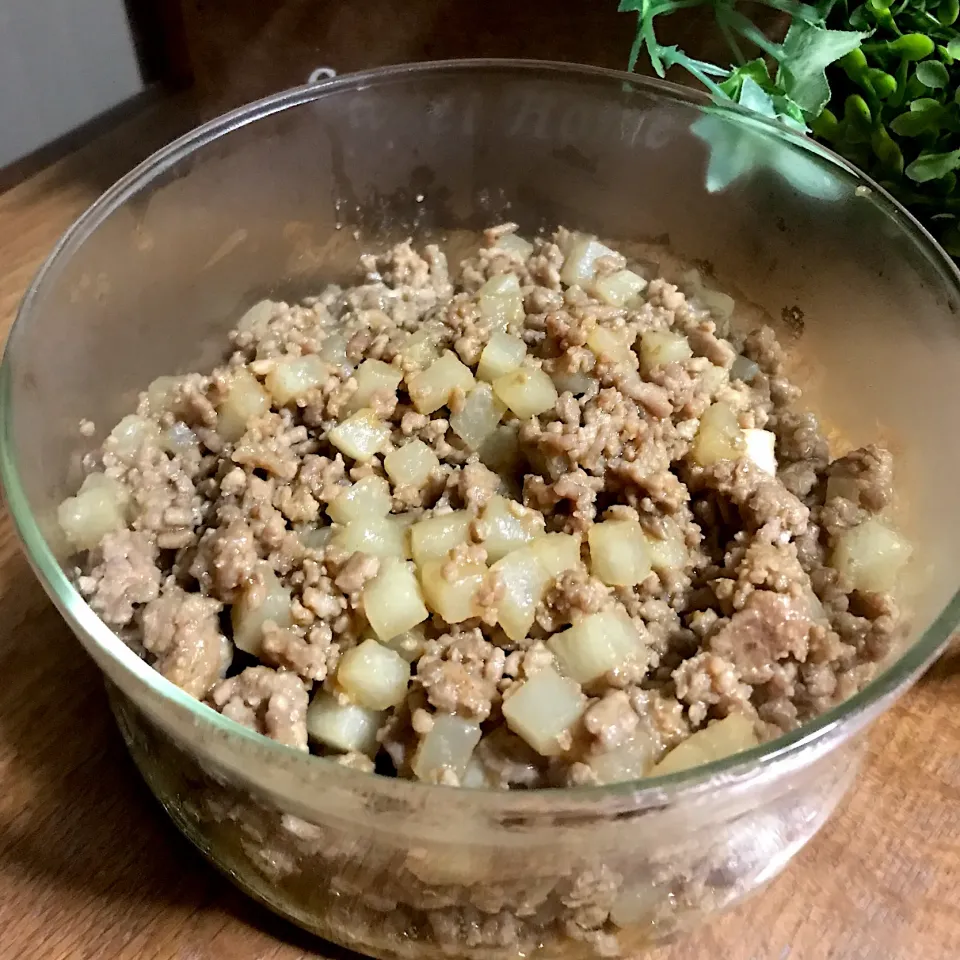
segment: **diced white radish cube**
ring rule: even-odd
[[[413,564],[390,558],[385,558],[377,575],[364,585],[362,596],[364,613],[380,641],[385,642],[411,629],[429,617]]]
[[[582,684],[589,683],[603,675],[645,655],[636,629],[624,612],[619,610],[608,610],[588,615],[568,629],[553,635],[547,642],[547,646],[554,654],[563,673]]]
[[[453,352],[448,351],[426,369],[412,377],[408,385],[408,392],[415,408],[420,414],[430,414],[447,404],[454,390],[460,389],[466,395],[473,386],[475,381],[472,373]]]
[[[160,440],[160,429],[157,423],[152,420],[136,415],[129,415],[122,418],[109,435],[104,444],[104,450],[117,456],[121,461],[130,462],[135,460],[142,447],[153,444],[158,444]]]
[[[435,714],[433,718],[433,726],[421,741],[413,760],[412,767],[415,776],[422,781],[437,783],[445,771],[449,771],[460,781],[464,777],[474,749],[481,738],[480,724],[447,714]]]
[[[657,745],[651,737],[638,732],[632,737],[609,750],[591,757],[588,763],[601,784],[623,782],[641,778],[654,763],[657,752]]]
[[[607,327],[594,326],[587,338],[587,345],[598,358],[607,358],[636,368],[638,361],[631,347],[626,331],[617,331]]]
[[[282,305],[269,300],[262,300],[250,307],[243,315],[237,324],[237,331],[246,332],[262,335],[266,330],[268,324],[277,310]]]
[[[496,578],[501,592],[497,602],[497,621],[509,638],[516,642],[526,637],[533,623],[537,606],[541,600],[551,577],[532,550],[528,547],[512,551],[491,567],[491,576]]]
[[[482,351],[477,369],[477,378],[491,383],[508,373],[520,367],[527,352],[526,344],[519,338],[501,331],[497,330],[492,335]]]
[[[588,530],[588,541],[590,549],[590,565],[592,573],[605,583],[612,586],[628,586],[641,583],[651,572],[651,558],[646,536],[638,522],[629,520],[609,520],[595,524]]]
[[[570,678],[562,677],[550,666],[541,669],[533,675],[511,689],[511,694],[503,701],[502,712],[508,727],[542,756],[559,756],[568,749],[571,731],[584,711],[586,701],[578,684]]]
[[[836,539],[832,553],[832,565],[849,580],[855,589],[870,592],[885,592],[893,589],[900,574],[912,554],[912,546],[895,531],[878,519],[868,518],[856,526],[842,532]]]
[[[338,334],[331,334],[322,341],[319,350],[319,356],[333,369],[345,372],[350,372],[352,366],[347,355],[347,342],[345,336]]]
[[[442,558],[455,547],[469,541],[469,530],[472,517],[467,511],[456,511],[446,514],[438,515],[415,523],[410,527],[411,546],[413,557],[418,566],[422,567],[427,561]]]
[[[621,307],[641,293],[647,285],[645,280],[633,271],[624,269],[603,276],[597,279],[593,286],[593,290],[598,299],[614,307]]]
[[[217,406],[217,432],[228,441],[234,442],[240,439],[246,431],[248,423],[252,420],[262,416],[270,410],[270,397],[255,377],[246,368],[240,368],[232,373],[224,398]]]
[[[596,262],[599,258],[609,256],[616,257],[620,256],[591,236],[575,235],[572,239],[567,249],[564,263],[560,273],[560,278],[563,283],[569,286],[578,285],[585,288],[594,277],[596,270]]]
[[[707,408],[701,418],[698,430],[691,449],[691,455],[694,461],[702,466],[710,466],[723,460],[737,459],[742,455],[744,442],[743,435],[735,412],[726,402],[718,401]]]
[[[505,405],[494,395],[491,386],[485,383],[478,383],[469,393],[461,409],[451,415],[449,420],[451,428],[470,450],[478,450],[486,439],[495,431],[506,409]]]
[[[392,501],[389,485],[384,478],[376,476],[368,476],[348,487],[344,487],[337,497],[327,505],[326,511],[331,520],[341,525],[356,521],[370,520],[386,516],[390,512]]]
[[[383,710],[398,705],[405,698],[410,678],[410,665],[397,653],[372,639],[367,639],[341,656],[337,671],[337,681],[350,698],[361,705],[373,710]]]
[[[646,331],[641,335],[640,349],[642,368],[645,373],[670,363],[682,362],[692,357],[692,350],[688,341],[684,336],[670,331]]]
[[[257,576],[259,582],[246,587],[231,608],[231,617],[234,644],[239,649],[256,656],[260,656],[262,644],[262,627],[268,620],[283,628],[292,625],[291,591],[281,583],[274,572],[264,563],[258,567]]]
[[[306,716],[307,731],[309,738],[329,749],[340,752],[357,752],[373,756],[378,750],[377,733],[383,719],[382,713],[348,701],[344,703],[326,691],[320,690],[313,698],[308,708]]]
[[[310,391],[322,385],[330,376],[330,368],[318,355],[311,354],[300,357],[286,357],[279,359],[265,379],[265,386],[273,398],[277,406],[283,406],[304,396]]]
[[[519,419],[528,419],[552,409],[558,397],[557,390],[549,376],[541,369],[532,366],[519,368],[497,379],[493,384],[494,393]]]
[[[575,396],[580,396],[588,392],[596,382],[589,374],[575,371],[574,372],[558,371],[550,375],[559,393],[569,392]]]
[[[384,449],[390,440],[391,428],[386,424],[370,409],[361,409],[329,431],[328,437],[332,445],[345,455],[362,462],[370,459]]]
[[[393,557],[404,558],[407,554],[407,548],[405,530],[390,516],[384,516],[352,520],[332,536],[330,544],[348,553],[361,552],[380,557]]]
[[[543,535],[545,523],[541,513],[501,496],[494,496],[482,510],[477,525],[490,562],[496,561],[538,537]]]
[[[689,557],[689,553],[683,533],[673,521],[665,520],[664,522],[667,527],[667,534],[663,539],[647,534],[648,549],[652,568],[661,574],[683,569],[687,564]]]
[[[65,499],[58,507],[57,516],[59,524],[68,541],[78,550],[89,550],[95,548],[106,534],[126,528],[126,511],[130,493],[120,481],[97,472],[87,476],[76,496]]]
[[[742,433],[743,437],[743,456],[764,472],[772,476],[776,476],[777,468],[777,462],[775,453],[776,443],[776,435],[770,431],[758,429],[743,429]]]
[[[753,722],[742,714],[734,713],[695,733],[668,752],[661,761],[649,770],[648,776],[661,776],[695,767],[724,758],[756,746],[758,741]]]
[[[411,333],[401,350],[401,354],[405,361],[421,370],[427,368],[440,357],[440,349],[439,345],[442,341],[442,324],[427,324]]]
[[[520,326],[524,320],[524,310],[522,294],[517,276],[511,273],[494,276],[485,282],[478,292],[478,303],[481,316],[491,322],[494,327],[501,330],[506,329],[509,325]]]
[[[439,465],[439,460],[434,452],[422,440],[414,438],[384,457],[384,469],[394,484],[422,487]]]
[[[580,558],[581,542],[579,537],[574,535],[561,533],[551,533],[537,539],[530,548],[533,553],[551,578],[555,578],[565,571],[580,566]]]
[[[161,376],[152,381],[148,386],[146,393],[147,410],[150,416],[156,417],[171,409],[177,388],[182,381],[182,378],[171,376]]]
[[[350,413],[370,405],[374,394],[394,394],[403,376],[402,371],[395,367],[381,361],[373,359],[367,359],[357,369],[354,375],[358,385],[357,391],[352,395],[346,409]]]
[[[514,254],[524,261],[533,253],[533,244],[515,233],[505,233],[498,237],[494,245],[496,249]]]
[[[335,532],[335,528],[330,526],[320,527],[313,527],[305,526],[297,531],[297,536],[305,548],[315,550],[322,550],[330,541]]]
[[[487,566],[482,563],[462,563],[455,566],[450,580],[443,576],[446,560],[439,559],[429,561],[421,567],[421,583],[427,606],[448,623],[453,624],[477,616],[476,596],[487,574]]]
[[[730,378],[750,383],[760,370],[758,364],[744,356],[737,354],[730,369]]]
[[[425,647],[425,637],[423,628],[418,626],[399,634],[384,642],[384,645],[398,653],[405,660],[412,663],[422,655]]]
[[[516,424],[499,426],[484,442],[479,451],[480,460],[489,468],[502,476],[512,476],[516,474],[521,455]]]

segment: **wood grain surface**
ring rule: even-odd
[[[276,919],[238,894],[181,839],[140,781],[113,726],[97,672],[44,595],[20,552],[7,516],[0,516],[0,960],[291,960],[345,955]],[[949,653],[872,732],[869,760],[853,795],[782,877],[748,903],[680,943],[649,954],[650,960],[952,960],[960,955],[960,651]],[[212,109],[209,98],[157,102],[120,129],[0,197],[0,332],[5,337],[20,297],[43,257],[75,216],[124,170]],[[275,89],[277,76],[259,78],[239,91],[211,69],[226,102]],[[315,3],[327,11],[348,38],[357,4]],[[375,61],[413,59],[406,46],[370,54]],[[445,55],[449,50],[431,48],[422,25],[414,55]],[[289,8],[282,29],[304,34],[291,3],[271,6]],[[303,65],[331,62],[333,56],[300,49]],[[247,51],[249,76],[267,53]],[[195,0],[193,10],[225,7],[225,0],[205,4]],[[343,39],[341,49],[354,50],[353,40]],[[439,18],[445,4],[432,0]]]

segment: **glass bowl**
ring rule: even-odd
[[[956,269],[927,234],[883,192],[833,155],[796,135],[677,87],[600,69],[545,63],[477,61],[375,70],[283,93],[212,122],[161,151],[109,190],[64,236],[24,300],[2,366],[2,480],[19,535],[46,590],[105,675],[123,735],[147,782],[184,833],[243,889],[279,913],[330,941],[383,958],[616,957],[673,936],[748,895],[776,875],[828,817],[855,778],[865,730],[938,654],[959,616],[955,551],[960,525],[955,479],[960,473],[960,446],[949,441],[960,402],[960,288]],[[599,234],[616,244],[649,243],[712,270],[722,287],[782,322],[815,408],[855,444],[882,436],[898,457],[907,528],[915,544],[910,646],[859,695],[789,736],[721,762],[668,777],[596,788],[519,792],[460,790],[368,775],[263,739],[206,708],[151,670],[98,620],[71,585],[69,559],[55,522],[55,506],[78,484],[81,458],[157,375],[209,368],[220,358],[226,332],[245,307],[265,296],[294,299],[345,275],[358,254],[408,236],[458,242],[503,219],[516,220],[527,233],[562,224]],[[98,424],[100,435],[84,439],[76,428],[81,416]]]

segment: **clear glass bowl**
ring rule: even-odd
[[[286,92],[215,121],[161,151],[107,192],[65,236],[27,294],[2,367],[2,480],[24,546],[47,591],[107,677],[119,723],[138,766],[174,820],[208,857],[254,897],[328,940],[380,957],[580,957],[634,953],[743,898],[777,874],[830,814],[855,777],[864,730],[934,659],[958,619],[956,552],[960,523],[954,480],[960,473],[960,446],[950,440],[960,403],[960,286],[952,263],[896,204],[834,156],[799,137],[670,85],[597,69],[538,63],[464,62],[392,68]],[[910,533],[916,545],[911,646],[860,695],[792,735],[729,760],[659,780],[571,790],[506,793],[445,788],[370,776],[262,739],[199,704],[147,667],[99,621],[74,589],[54,518],[56,505],[78,482],[81,455],[99,441],[77,434],[81,416],[105,428],[132,407],[137,391],[158,375],[207,368],[219,358],[226,332],[245,307],[265,295],[293,299],[343,275],[359,253],[403,237],[457,239],[507,217],[529,232],[563,223],[618,243],[652,241],[691,261],[708,261],[721,284],[785,323],[814,404],[855,443],[883,436],[896,452]]]

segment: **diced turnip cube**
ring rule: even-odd
[[[494,395],[491,386],[486,383],[478,383],[467,396],[461,409],[449,418],[451,428],[470,450],[478,450],[486,439],[495,431],[506,409],[505,405]]]
[[[423,627],[418,626],[399,634],[384,642],[384,645],[396,652],[408,662],[416,661],[422,655],[425,645],[425,637]]]
[[[692,350],[688,341],[684,336],[668,331],[646,331],[641,336],[640,349],[642,368],[645,373],[670,363],[682,362],[692,357]]]
[[[580,566],[580,556],[581,542],[579,537],[570,534],[558,533],[551,533],[537,539],[532,543],[530,548],[550,577],[555,578],[565,571]]]
[[[657,753],[657,745],[651,737],[638,732],[632,737],[609,750],[591,757],[588,763],[601,784],[623,782],[641,778],[653,764]]]
[[[902,570],[912,554],[912,547],[906,540],[879,519],[868,518],[856,526],[844,531],[837,537],[832,554],[832,565],[849,580],[855,589],[868,592],[885,592],[893,589]]]
[[[651,572],[651,558],[647,539],[639,523],[631,520],[608,520],[594,525],[588,530],[588,541],[590,549],[590,564],[592,573],[605,583],[612,586],[628,586],[641,583]]]
[[[395,485],[411,485],[419,488],[424,484],[439,465],[439,461],[435,453],[422,440],[414,438],[384,457],[384,469]]]
[[[686,566],[689,558],[689,553],[684,535],[674,522],[670,520],[663,521],[667,527],[667,534],[663,539],[647,534],[648,551],[653,569],[660,573],[666,573],[682,569]]]
[[[552,667],[546,666],[511,689],[511,695],[503,701],[502,712],[508,727],[542,756],[557,756],[565,752],[567,740],[583,712],[586,702],[579,685],[570,678],[561,677]]]
[[[152,420],[136,415],[129,415],[122,418],[109,435],[104,444],[104,449],[118,457],[121,461],[128,462],[135,460],[142,447],[149,444],[156,444],[160,442],[160,430],[158,424]]]
[[[736,459],[742,456],[744,447],[743,432],[740,428],[736,413],[726,402],[718,401],[707,408],[702,416],[691,450],[692,459],[701,466],[710,466],[721,461]]]
[[[416,375],[409,381],[408,392],[415,408],[420,414],[430,414],[447,404],[453,391],[459,389],[466,395],[473,386],[475,381],[472,373],[453,352],[448,351],[426,369]]]
[[[515,424],[499,426],[484,442],[479,451],[480,460],[489,468],[502,476],[513,476],[516,472],[521,456],[517,429]]]
[[[351,521],[333,535],[329,544],[348,553],[361,552],[380,557],[391,557],[404,558],[407,554],[406,534],[404,529],[395,522],[396,518],[389,516],[360,518]]]
[[[516,642],[526,637],[533,623],[537,606],[542,598],[551,577],[530,547],[511,551],[491,568],[491,576],[496,577],[502,592],[497,602],[497,621],[509,638]]]
[[[477,369],[477,378],[491,383],[508,373],[520,367],[527,352],[526,344],[519,338],[498,330],[493,332],[488,342],[482,351]]]
[[[285,357],[278,360],[274,368],[265,379],[265,386],[273,398],[277,406],[283,406],[304,396],[310,391],[322,385],[330,376],[330,368],[318,355],[310,354],[299,357]]]
[[[498,237],[494,245],[494,248],[514,254],[524,261],[533,253],[533,244],[515,233],[505,233]]]
[[[449,771],[460,781],[465,774],[474,749],[481,738],[480,725],[449,714],[435,714],[433,718],[433,726],[423,738],[414,757],[412,768],[416,777],[423,781],[437,783],[443,771]]]
[[[244,589],[231,609],[231,617],[234,644],[239,649],[256,656],[260,656],[262,644],[262,627],[268,620],[283,628],[292,625],[291,590],[282,584],[269,566],[263,562],[257,572],[260,583],[252,584]]]
[[[580,683],[585,684],[644,655],[636,628],[622,610],[605,610],[585,617],[568,629],[553,635],[547,642],[547,646],[554,654],[563,673]]]
[[[659,776],[677,772],[709,763],[754,747],[759,743],[753,721],[739,713],[733,713],[695,733],[668,752],[661,761],[649,770],[648,776]]]
[[[357,369],[354,375],[358,385],[357,391],[351,396],[346,411],[350,413],[369,405],[375,393],[395,393],[403,375],[401,370],[384,362],[373,359],[367,359]]]
[[[549,376],[540,368],[530,366],[519,368],[497,379],[493,385],[494,393],[519,419],[528,419],[552,409],[558,397],[557,390]]]
[[[368,476],[348,487],[344,487],[337,497],[327,505],[326,511],[331,520],[339,524],[376,519],[386,516],[390,512],[392,501],[389,485],[384,478],[376,476]]]
[[[390,558],[385,558],[376,577],[366,583],[362,595],[364,612],[379,641],[386,642],[411,629],[428,618],[429,613],[423,601],[423,597],[413,564]]]
[[[270,397],[255,377],[246,368],[240,368],[232,373],[224,398],[217,407],[217,432],[225,439],[231,442],[239,440],[246,431],[248,423],[252,420],[262,416],[270,410]]]
[[[413,524],[410,529],[411,546],[413,557],[419,567],[423,566],[427,561],[442,558],[455,547],[469,541],[469,530],[472,517],[467,511],[457,511],[440,515]]]
[[[335,696],[321,689],[313,698],[307,710],[306,723],[309,738],[334,751],[363,753],[372,756],[378,751],[377,733],[383,719],[382,713],[348,701],[343,702]]]
[[[775,453],[776,441],[776,435],[770,431],[758,429],[743,429],[742,433],[743,437],[743,456],[764,472],[772,476],[776,476],[777,468],[777,462]]]
[[[524,320],[524,305],[518,278],[513,274],[501,274],[492,277],[484,283],[478,292],[478,300],[481,316],[490,321],[494,327],[501,330],[506,329],[509,325],[520,326]]]
[[[621,307],[642,292],[647,285],[645,280],[633,271],[624,269],[603,276],[597,279],[593,286],[593,290],[598,299],[614,307]]]
[[[410,665],[397,653],[372,639],[367,639],[341,656],[337,671],[337,681],[350,698],[361,705],[373,710],[383,710],[398,705],[405,698],[410,678]]]
[[[594,326],[587,338],[587,345],[598,358],[604,357],[635,368],[638,364],[637,358],[632,349],[626,331],[616,331],[607,327]]]
[[[443,328],[441,324],[427,324],[411,333],[401,350],[404,360],[422,370],[428,367],[440,357],[440,350],[439,345],[442,341]]]
[[[478,526],[490,562],[496,561],[538,537],[543,535],[545,523],[541,513],[501,496],[494,496],[481,511]]]
[[[390,440],[391,428],[377,417],[373,410],[366,408],[360,410],[328,432],[328,439],[335,448],[347,456],[362,462],[370,459],[383,450]]]
[[[596,261],[602,257],[610,256],[615,257],[620,256],[616,252],[602,244],[593,237],[581,235],[574,235],[566,250],[565,260],[560,273],[560,278],[563,283],[569,286],[578,285],[585,288],[594,277],[596,272]]]
[[[126,528],[126,511],[130,493],[123,483],[102,473],[96,472],[87,476],[76,496],[65,499],[58,507],[57,515],[59,524],[68,541],[78,550],[89,550],[95,548],[106,534]]]
[[[446,560],[429,560],[421,569],[421,583],[424,597],[428,606],[446,622],[452,624],[477,616],[476,596],[487,574],[487,566],[482,563],[460,563],[455,566],[450,580],[443,576]]]
[[[250,307],[243,315],[237,323],[237,330],[241,332],[248,332],[260,335],[264,333],[277,308],[283,306],[270,300],[262,300]]]

